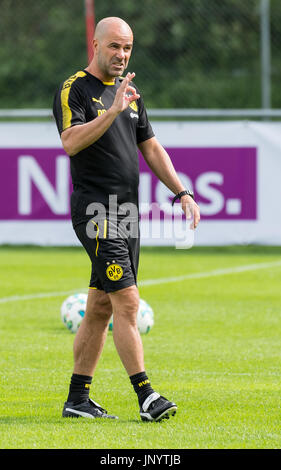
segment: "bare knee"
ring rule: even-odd
[[[139,306],[139,294],[138,290],[135,285],[130,287],[126,288],[109,295],[110,297],[113,309],[114,319],[119,318],[125,319],[132,324],[136,324],[137,314]]]
[[[110,318],[112,314],[112,307],[110,299],[107,294],[101,291],[98,292],[94,291],[94,293],[89,292],[87,303],[86,312],[85,316],[86,316],[88,321],[98,321],[108,323]]]

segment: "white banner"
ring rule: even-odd
[[[281,165],[281,122],[230,122],[153,122],[153,128],[158,139],[170,155],[175,167],[185,186],[193,190],[201,210],[201,221],[195,233],[194,245],[258,244],[281,245],[281,191],[280,187]],[[79,245],[70,220],[69,198],[71,191],[69,168],[69,159],[64,152],[54,123],[0,123],[0,244]],[[140,155],[140,183],[141,245],[175,245],[175,234],[178,229],[177,223],[163,231],[163,224],[167,224],[172,194],[152,173]],[[163,208],[162,216],[148,213],[147,207],[155,202]]]

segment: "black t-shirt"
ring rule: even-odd
[[[133,102],[126,110],[119,114],[105,133],[95,142],[75,155],[70,157],[70,163],[73,191],[71,198],[71,210],[73,226],[85,220],[86,207],[89,203],[96,202],[102,203],[108,212],[110,195],[117,195],[117,206],[124,203],[132,203],[138,206],[139,164],[137,144],[155,136],[148,120],[142,97]],[[111,107],[117,90],[122,82],[122,78],[116,78],[114,82],[102,82],[93,75],[86,71],[80,71],[61,84],[56,93],[54,100],[53,111],[59,133],[70,127],[91,121]],[[139,92],[134,84],[130,83]]]

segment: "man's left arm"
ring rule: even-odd
[[[187,189],[183,185],[179,178],[175,169],[167,152],[155,137],[153,137],[138,144],[138,146],[142,154],[148,165],[156,176],[176,195],[181,192]],[[194,228],[196,228],[200,219],[200,211],[198,206],[191,196],[187,195],[181,196],[181,203],[183,211],[188,217],[190,208],[193,213],[194,221]]]

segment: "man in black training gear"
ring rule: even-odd
[[[69,393],[63,409],[63,417],[107,418],[116,419],[115,415],[108,415],[106,410],[88,396],[93,376],[105,342],[110,318],[113,312],[114,320],[113,337],[117,351],[138,397],[141,420],[146,421],[159,421],[176,413],[177,405],[155,392],[145,372],[142,342],[138,331],[136,318],[139,304],[139,294],[137,286],[137,277],[139,254],[139,228],[138,195],[139,172],[138,149],[158,178],[180,199],[183,211],[187,213],[191,206],[194,213],[194,228],[200,219],[198,206],[182,185],[167,153],[155,137],[147,116],[143,101],[137,88],[132,81],[136,74],[130,72],[122,79],[122,74],[127,67],[133,46],[133,34],[129,25],[120,18],[110,17],[102,20],[97,24],[93,41],[94,55],[89,66],[73,75],[60,86],[55,96],[53,111],[64,149],[70,157],[73,192],[71,196],[71,211],[72,223],[77,236],[91,259],[92,269],[85,316],[74,339],[74,366],[69,388]]]

